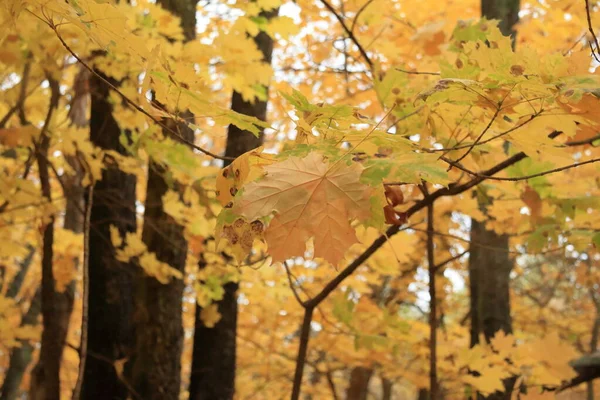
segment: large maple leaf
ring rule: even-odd
[[[252,221],[276,213],[265,232],[265,238],[269,247],[269,251],[275,262],[304,254],[307,239],[314,238],[315,257],[320,257],[336,265],[343,257],[346,250],[358,240],[351,225],[352,219],[365,220],[370,216],[370,196],[372,192],[370,187],[359,182],[363,167],[357,163],[346,164],[345,160],[331,163],[322,155],[313,151],[304,158],[292,157],[282,162],[273,164],[264,168],[266,175],[260,180],[249,183],[234,206],[234,212]]]

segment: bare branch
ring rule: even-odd
[[[283,262],[285,268],[289,284],[295,298],[299,304],[303,307],[305,307],[305,302],[300,298],[299,293],[298,293],[292,280],[292,276],[291,272],[287,263],[287,261]]]
[[[360,16],[366,9],[369,5],[373,3],[374,0],[367,0],[360,8],[357,12],[353,19],[352,24],[350,28],[350,31],[353,33],[357,23]]]
[[[299,346],[294,377],[291,399],[294,400],[299,400],[304,367],[306,360],[308,345],[310,335],[312,318],[314,307],[305,307],[304,317],[301,329]]]
[[[343,17],[339,14],[335,8],[326,0],[320,0],[324,5],[335,17],[340,23],[342,27],[348,36],[348,37],[357,47],[362,56],[371,69],[373,68],[373,63],[363,47],[358,40],[350,28],[346,24]]]
[[[394,69],[400,72],[407,73],[405,74],[422,75],[427,75],[438,76],[442,74],[438,72],[434,72],[416,71],[411,71],[399,68],[400,67],[395,67]]]
[[[600,63],[600,58],[598,52],[600,52],[600,44],[597,37],[592,25],[589,0],[585,0],[586,12],[588,27],[589,32],[592,36],[594,44],[596,45],[596,46],[595,50],[592,46],[590,41],[590,46],[592,53],[592,54],[596,61]]]
[[[470,170],[463,166],[459,163],[442,156],[441,159],[452,166],[456,168],[473,176],[496,181],[508,181],[515,182],[530,179],[555,173],[593,163],[600,162],[600,158],[596,158],[576,163],[570,164],[566,166],[556,168],[544,171],[534,174],[511,178],[512,177],[496,177],[488,175],[478,173]]]

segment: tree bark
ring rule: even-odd
[[[136,230],[135,202],[136,198],[136,177],[124,173],[108,159],[102,174],[102,179],[94,184],[93,199],[90,218],[89,247],[89,295],[88,354],[85,366],[82,393],[82,399],[89,400],[125,400],[128,395],[127,387],[115,369],[114,362],[129,357],[132,340],[132,277],[136,267],[131,264],[118,261],[115,256],[115,249],[110,238],[110,225],[116,226],[122,236]],[[113,107],[109,99],[109,86],[94,74],[90,80],[91,105],[90,136],[92,143],[104,149],[117,151],[121,154],[127,153],[119,141],[121,130],[113,114]],[[117,86],[117,82],[97,71],[101,75]]]
[[[500,330],[508,334],[512,332],[512,321],[510,313],[510,273],[513,267],[513,262],[509,256],[509,243],[508,236],[499,234],[492,230],[487,230],[484,223],[471,219],[471,242],[476,243],[470,247],[469,260],[470,291],[471,339],[471,347],[479,343],[479,337],[482,332],[487,342]],[[520,5],[520,0],[481,0],[482,17],[500,20],[499,28],[504,35],[511,35],[514,48],[515,38],[514,26],[518,21],[518,16]],[[504,393],[497,392],[487,397],[489,399],[510,399],[510,393],[514,383],[514,379],[508,379],[504,382],[506,390]]]
[[[134,317],[135,331],[133,356],[131,362],[131,382],[137,394],[145,400],[178,400],[181,386],[181,355],[183,347],[182,301],[184,286],[182,279],[173,279],[169,284],[162,284],[153,277],[149,277],[140,271],[135,281],[135,306]],[[157,259],[184,273],[187,253],[187,243],[184,237],[184,229],[164,212],[162,198],[169,188],[180,191],[185,189],[176,184],[171,188],[166,180],[169,169],[150,160],[142,238],[149,251],[155,254]],[[186,39],[191,41],[195,36],[196,20],[195,16],[196,0],[159,0],[159,4],[180,18]],[[186,141],[193,142],[195,132],[184,123],[176,123],[171,120],[162,121],[181,134]],[[194,116],[188,112],[183,112],[182,117],[187,120]]]
[[[514,27],[519,20],[520,0],[481,0],[481,13],[483,18],[500,20],[499,27],[502,33],[506,36],[511,36],[514,42],[516,34]]]
[[[369,386],[370,380],[373,374],[373,369],[369,368],[359,367],[354,367],[351,372],[350,375],[349,385],[346,392],[346,400],[366,400],[369,390]]]
[[[381,378],[382,390],[382,400],[392,400],[393,392],[393,382],[390,380],[384,377]]]
[[[72,176],[62,176],[66,191],[65,195],[66,199],[65,215],[63,224],[64,228],[80,234],[83,230],[83,211],[84,205],[83,188],[81,184],[83,176],[83,171],[76,157],[68,157],[67,160],[75,172]],[[28,341],[22,341],[20,347],[12,349],[9,365],[5,377],[0,400],[11,400],[17,398],[23,376],[32,359],[33,345]],[[76,83],[74,89],[74,99],[71,103],[69,115],[72,124],[81,127],[88,124],[86,117],[89,94],[87,90],[87,82],[89,78],[89,72],[82,67],[76,78]],[[63,293],[54,293],[64,312],[60,317],[65,332],[67,332],[73,307],[75,292],[75,282],[71,282]],[[30,252],[24,260],[18,273],[13,280],[7,291],[7,297],[16,298],[35,254],[35,249],[31,247]],[[36,291],[26,314],[22,318],[21,325],[36,325],[41,309],[41,288]],[[36,385],[44,385],[43,379],[42,366],[38,363],[34,369],[36,376],[34,380]],[[80,110],[76,119],[73,110]],[[66,334],[62,341],[64,349]],[[33,388],[32,392],[37,392],[37,388]]]
[[[41,343],[38,379],[38,390],[32,393],[43,393],[44,400],[60,400],[60,366],[62,358],[62,353],[68,330],[69,318],[72,308],[72,303],[63,294],[56,291],[53,270],[54,218],[51,214],[44,228],[42,239],[42,258],[41,307],[43,319],[43,327]],[[51,93],[49,109],[40,137],[40,141],[36,146],[36,157],[38,165],[42,195],[50,202],[52,201],[50,177],[50,167],[48,159],[48,154],[50,139],[48,132],[54,111],[58,106],[60,95],[59,82],[53,79],[48,79]],[[32,399],[37,400],[37,396],[31,396]]]
[[[238,283],[229,283],[224,286],[224,297],[217,305],[222,318],[213,328],[207,328],[200,319],[201,307],[197,306],[195,316],[195,327],[191,377],[189,391],[191,400],[228,400],[233,398],[235,389],[236,341],[237,317],[237,297]],[[261,145],[263,141],[263,133],[257,137],[250,132],[244,131],[233,125],[229,125],[225,155],[229,157],[237,157]],[[266,121],[267,101],[246,102],[239,93],[234,92],[232,98],[231,109],[239,113],[256,117],[261,120]],[[254,39],[256,44],[263,55],[264,62],[271,63],[274,42],[266,33],[261,32]],[[269,19],[277,15],[278,9],[266,12],[261,15]],[[230,163],[226,161],[225,166]]]
[[[31,363],[34,350],[34,344],[30,341],[21,341],[21,345],[12,349],[8,368],[5,375],[0,396],[0,400],[16,400],[20,394],[20,388],[23,377],[30,363]],[[30,325],[37,325],[41,311],[41,288],[38,288],[34,295],[27,311],[23,317],[21,322],[21,326]]]
[[[469,266],[471,294],[471,306],[473,311],[471,315],[472,320],[471,329],[471,343],[475,346],[479,341],[479,335],[483,333],[487,342],[500,330],[508,334],[512,332],[512,322],[510,313],[509,276],[513,266],[509,254],[508,236],[498,234],[485,228],[485,224],[472,219],[471,234],[471,241],[478,244],[471,247]]]

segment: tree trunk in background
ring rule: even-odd
[[[54,229],[55,215],[51,215],[45,223],[42,239],[41,282],[41,304],[43,329],[41,339],[40,358],[37,379],[32,381],[33,388],[37,382],[37,389],[31,392],[44,396],[30,395],[32,400],[60,400],[60,366],[62,358],[62,353],[68,330],[69,318],[72,305],[63,294],[56,291],[53,267],[53,249],[55,233]],[[53,118],[54,110],[58,108],[60,96],[59,82],[49,77],[48,81],[51,93],[49,109],[39,141],[36,147],[36,156],[42,195],[48,202],[52,201],[50,174],[50,165],[48,159],[50,140],[48,130]]]
[[[145,400],[178,400],[181,386],[181,356],[183,345],[182,302],[184,283],[182,279],[172,279],[170,283],[164,284],[140,271],[135,281],[135,307],[134,316],[135,332],[134,339],[135,343],[131,364],[131,384],[138,395]],[[169,186],[166,179],[168,170],[150,160],[142,238],[149,251],[155,254],[157,259],[184,273],[187,253],[187,243],[184,237],[183,227],[177,224],[163,209],[162,198],[169,188],[175,190],[183,190],[177,184]],[[195,12],[197,0],[159,0],[158,4],[180,17],[186,39],[191,41],[195,36],[196,23]],[[185,123],[178,123],[168,119],[165,123],[182,135],[185,140],[193,143],[194,133]],[[182,117],[187,119],[193,116],[188,112],[183,112]]]
[[[425,388],[420,388],[417,394],[417,400],[428,400],[430,399],[430,395],[429,390]]]
[[[20,394],[20,388],[23,377],[32,359],[35,344],[30,341],[22,341],[20,347],[13,348],[1,391],[0,400],[16,400]],[[27,311],[21,321],[21,326],[30,325],[37,325],[41,311],[41,288],[38,288],[34,295]]]
[[[75,173],[69,176],[62,175],[66,191],[66,202],[64,222],[64,229],[78,233],[82,233],[83,229],[84,190],[81,184],[83,176],[83,170],[77,158],[68,156],[67,160]],[[0,400],[11,400],[17,398],[23,376],[31,361],[34,348],[30,341],[22,341],[21,346],[13,349],[0,396]],[[79,127],[84,127],[88,125],[87,114],[89,103],[89,92],[88,87],[89,71],[82,66],[76,77],[73,92],[73,96],[68,115],[72,125]],[[30,252],[24,260],[18,273],[13,280],[7,291],[7,297],[15,298],[18,294],[35,253],[35,249],[31,247]],[[65,314],[61,317],[68,331],[69,322],[73,307],[75,292],[75,282],[71,282],[67,287],[64,293],[55,293],[55,296],[60,297],[60,302],[65,304]],[[20,326],[36,325],[41,309],[41,288],[35,292],[28,310],[23,317]],[[36,373],[36,384],[43,384],[40,364],[33,369]],[[63,348],[65,343],[66,337],[63,341]],[[37,392],[35,387],[32,392]]]
[[[224,286],[225,293],[223,299],[217,304],[222,319],[212,328],[205,327],[200,316],[201,308],[197,305],[195,316],[195,327],[191,377],[190,382],[190,400],[228,400],[233,398],[235,389],[236,343],[237,313],[237,283],[229,283]],[[257,137],[248,131],[244,131],[233,125],[229,125],[225,156],[236,157],[261,145],[263,141],[263,134]],[[261,120],[266,121],[267,101],[258,101],[251,103],[244,101],[239,93],[233,92],[231,109],[239,113],[256,117]],[[262,32],[255,37],[255,42],[262,53],[265,62],[271,63],[274,42],[266,33]],[[269,19],[277,15],[278,9],[260,14]],[[230,163],[226,161],[225,166]]]
[[[346,400],[365,400],[367,399],[369,384],[371,378],[373,374],[373,370],[369,368],[359,367],[354,367],[351,372],[350,376],[349,385],[346,392]]]
[[[469,267],[471,302],[471,347],[479,342],[479,336],[482,332],[488,342],[501,329],[507,334],[512,332],[512,322],[510,312],[510,273],[514,264],[509,255],[509,243],[508,236],[498,234],[494,231],[485,229],[485,223],[471,219],[471,241],[476,244],[470,246],[469,261]],[[514,26],[518,21],[518,15],[520,7],[520,0],[481,0],[482,17],[500,20],[499,28],[504,35],[512,35],[514,48],[515,38]],[[491,399],[509,399],[514,380],[510,379],[505,381],[506,393],[497,392],[486,398]]]
[[[116,226],[122,236],[136,230],[135,202],[136,198],[136,180],[134,176],[123,173],[107,159],[106,168],[102,174],[102,179],[94,184],[92,208],[90,218],[89,247],[89,303],[88,350],[82,389],[82,400],[113,400],[126,399],[128,395],[126,386],[117,374],[113,362],[129,357],[132,338],[132,279],[136,266],[116,260],[114,247],[110,238],[110,225]],[[113,150],[125,155],[125,150],[120,143],[121,130],[113,115],[113,107],[109,99],[109,86],[96,76],[90,78],[91,105],[90,136],[92,143],[101,148]]]
[[[512,325],[510,312],[509,289],[510,274],[513,264],[509,256],[508,235],[499,235],[495,232],[487,230],[484,223],[472,219],[471,234],[471,241],[476,244],[471,247],[469,262],[472,313],[471,336],[471,343],[475,346],[479,341],[479,336],[482,332],[488,342],[498,330],[503,330],[507,334],[512,332]]]
[[[514,40],[516,32],[515,32],[514,27],[519,20],[520,0],[481,0],[481,15],[486,18],[499,20],[499,27],[502,33],[506,36],[511,36]]]
[[[382,400],[392,400],[393,392],[393,382],[388,379],[384,377],[381,378],[382,390]]]

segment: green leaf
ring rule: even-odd
[[[355,304],[353,300],[349,299],[348,295],[351,291],[350,287],[347,292],[341,293],[333,299],[333,314],[338,320],[346,325],[350,326],[352,322]]]
[[[445,185],[450,182],[445,166],[438,158],[435,154],[418,153],[410,152],[397,155],[390,158],[372,159],[367,160],[365,164],[365,170],[361,177],[362,181],[372,186],[386,182],[399,182],[415,184],[420,184],[422,180],[432,183]]]
[[[287,100],[296,110],[300,111],[309,112],[314,110],[318,107],[311,104],[305,96],[300,92],[294,89],[293,90],[292,94],[287,94],[279,90],[279,94]]]
[[[408,74],[399,71],[393,67],[384,73],[374,74],[377,75],[383,75],[383,79],[374,79],[374,85],[377,96],[382,105],[387,108],[391,107],[394,103],[396,98],[408,84]]]

